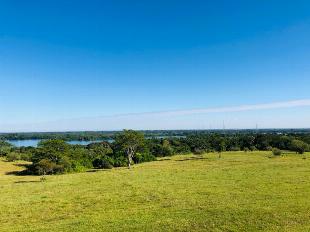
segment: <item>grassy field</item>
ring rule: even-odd
[[[310,154],[303,156],[292,154],[271,158],[269,152],[258,152],[252,153],[236,152],[223,154],[222,159],[218,159],[216,154],[208,154],[201,156],[176,156],[158,161],[134,166],[132,170],[121,169],[54,176],[48,176],[46,182],[40,182],[40,177],[7,175],[7,172],[22,170],[19,163],[11,163],[0,160],[0,231],[159,231],[310,231]]]

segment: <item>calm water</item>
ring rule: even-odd
[[[27,147],[29,146],[36,147],[40,141],[41,140],[32,139],[34,140],[8,140],[8,142],[17,147],[23,147],[21,146]]]
[[[42,140],[39,139],[33,139],[29,140],[8,140],[8,142],[17,147],[29,147],[27,146],[37,147],[38,143]],[[100,142],[104,140],[98,140],[96,141],[67,141],[67,143],[74,145],[87,145],[91,143]],[[184,136],[157,136],[154,138],[159,138],[159,139],[176,137],[177,138],[186,137]],[[111,143],[114,142],[113,138],[106,141]]]
[[[26,147],[30,146],[35,147],[37,147],[38,143],[42,140],[38,139],[34,139],[30,140],[9,140],[8,142],[12,144],[17,147],[22,147],[22,146]],[[91,143],[97,142],[101,142],[102,140],[98,141],[67,141],[67,143],[74,145],[87,145]],[[109,142],[111,142],[110,140]]]

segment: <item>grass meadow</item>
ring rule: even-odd
[[[0,159],[0,231],[131,231],[310,231],[310,155],[286,154],[280,157],[271,157],[271,152],[226,152],[220,160],[217,154],[206,154],[199,156],[189,155],[175,156],[161,159],[157,161],[133,166],[131,170],[124,168],[108,170],[93,170],[83,173],[48,176],[46,182],[41,182],[39,176],[17,176],[12,173],[23,169],[22,162],[10,163]]]

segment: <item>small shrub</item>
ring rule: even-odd
[[[232,147],[231,146],[230,151],[240,151],[240,147],[236,146]]]
[[[244,153],[245,151],[246,153],[250,151],[251,150],[247,147],[245,147],[244,149]]]
[[[201,155],[205,153],[205,150],[197,148],[195,148],[193,152],[193,154],[197,155]]]
[[[22,153],[20,156],[20,158],[21,160],[30,162],[31,160],[32,155],[27,153]]]
[[[20,154],[19,154],[15,152],[12,152],[8,154],[7,155],[6,157],[7,161],[12,162],[16,161],[21,159],[21,158]]]
[[[280,149],[276,148],[275,147],[272,151],[273,155],[276,156],[281,156],[282,155],[282,151]]]

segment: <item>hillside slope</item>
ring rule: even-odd
[[[291,154],[282,157],[270,158],[268,152],[260,152],[252,153],[236,152],[223,154],[222,159],[218,159],[216,154],[208,154],[201,156],[176,156],[158,161],[134,166],[132,170],[124,169],[103,170],[83,173],[54,176],[48,176],[46,182],[40,182],[40,177],[7,175],[7,172],[22,170],[21,166],[0,160],[0,231],[256,231],[260,230],[269,231],[310,231],[310,157]]]

